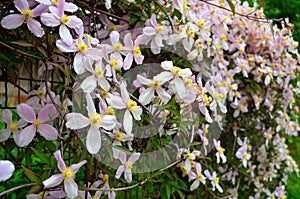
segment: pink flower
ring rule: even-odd
[[[134,59],[137,64],[142,64],[143,60],[144,60],[144,56],[141,53],[141,49],[140,51],[139,44],[141,43],[143,36],[141,35],[137,37],[134,43],[133,42],[131,38],[131,33],[129,33],[125,35],[124,39],[124,43],[126,48],[130,50],[129,51],[124,60],[124,64],[123,67],[126,71],[127,70],[131,67],[133,60]]]
[[[74,180],[76,172],[78,171],[80,167],[84,165],[87,161],[85,160],[81,161],[80,163],[74,164],[69,167],[66,167],[66,166],[61,155],[61,151],[59,150],[54,153],[55,158],[59,162],[57,163],[58,169],[63,173],[59,174],[56,174],[52,176],[44,181],[43,182],[44,187],[47,188],[54,187],[58,185],[64,181],[64,189],[66,193],[68,198],[73,198],[77,196],[78,194],[78,187],[75,181]]]
[[[220,142],[221,141],[216,141],[214,138],[214,144],[217,151],[216,155],[217,157],[217,163],[221,162],[220,161],[220,157],[222,160],[224,164],[226,161],[226,156],[224,155],[225,149],[221,147]]]
[[[63,42],[70,46],[72,45],[73,39],[71,34],[67,27],[74,29],[83,25],[83,22],[76,16],[68,16],[64,14],[65,6],[65,0],[59,0],[57,6],[58,7],[51,6],[49,7],[50,13],[43,13],[41,16],[41,20],[46,26],[53,27],[59,26],[59,33],[61,38]]]
[[[130,98],[124,82],[123,82],[120,84],[121,94],[122,97],[118,96],[115,96],[111,97],[111,105],[113,108],[120,109],[125,109],[126,107],[125,115],[124,113],[123,125],[124,129],[127,134],[131,134],[133,124],[133,120],[132,116],[133,114],[134,119],[139,120],[141,119],[142,109],[140,106],[137,106],[137,103],[131,99]]]
[[[68,12],[71,12],[72,13],[77,11],[78,9],[78,7],[74,4],[70,2],[65,2],[64,5],[64,10]],[[58,5],[59,0],[34,0],[37,2],[41,4],[43,4],[49,6],[53,6],[57,7]]]
[[[17,134],[18,134],[20,130],[18,129],[23,127],[28,123],[21,119],[17,122],[13,121],[12,118],[12,114],[10,110],[5,109],[5,110],[2,111],[2,120],[7,124],[7,128],[0,130],[0,142],[2,142],[6,141],[9,137],[12,132],[14,134],[14,138],[16,143],[18,142],[17,139],[18,138]]]
[[[200,172],[202,172],[202,168],[200,164],[201,163],[196,163],[196,173],[192,172],[192,171],[188,174],[189,176],[189,180],[194,180],[195,178],[195,180],[192,184],[190,188],[191,192],[192,191],[198,188],[200,183],[205,184],[206,182],[206,177]]]
[[[39,113],[37,119],[35,113],[32,107],[24,103],[17,105],[17,110],[18,114],[22,119],[31,124],[25,128],[19,133],[18,137],[18,141],[17,145],[21,147],[26,146],[30,143],[35,135],[36,131],[40,131],[39,132],[45,139],[49,140],[53,140],[57,139],[58,133],[58,131],[52,126],[45,123],[54,119],[58,116],[58,112],[53,104],[48,104],[43,107]]]
[[[43,28],[42,28],[40,23],[36,20],[34,18],[41,15],[44,12],[48,9],[48,7],[44,5],[41,4],[37,6],[33,9],[31,10],[27,1],[28,0],[14,0],[15,7],[16,7],[21,14],[12,14],[7,16],[2,19],[1,24],[4,28],[9,29],[14,29],[19,27],[26,21],[27,26],[30,31],[37,37],[42,37],[44,34]]]
[[[219,184],[219,178],[218,178],[216,173],[215,170],[211,176],[210,172],[207,170],[205,170],[204,173],[206,175],[207,179],[209,179],[210,180],[213,187],[212,191],[215,191],[215,188],[217,188],[219,192],[223,193],[223,190]]]
[[[242,163],[245,168],[247,168],[247,161],[250,160],[251,156],[251,154],[249,154],[247,150],[248,148],[247,146],[243,146],[239,148],[236,153],[236,157],[242,160]]]
[[[124,171],[124,176],[127,183],[128,181],[128,183],[132,181],[132,164],[138,160],[140,156],[140,153],[136,153],[132,154],[132,155],[126,162],[126,153],[122,151],[120,151],[119,156],[119,160],[120,160],[122,164],[117,170],[115,178],[116,177],[118,180]]]
[[[3,181],[5,181],[9,179],[12,175],[15,169],[15,167],[10,161],[6,160],[0,160],[0,182]]]
[[[104,116],[97,113],[91,96],[88,92],[86,95],[87,108],[88,112],[88,117],[83,116],[81,113],[68,113],[66,116],[67,120],[66,125],[66,127],[72,129],[72,130],[81,129],[86,127],[90,125],[90,127],[87,134],[87,138],[86,143],[87,149],[91,154],[95,154],[100,150],[101,146],[101,135],[99,129],[103,128],[107,130],[112,130],[115,126],[116,125],[115,121],[115,117],[111,115],[104,115]]]

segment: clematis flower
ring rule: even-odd
[[[64,5],[64,11],[70,12],[72,13],[77,11],[78,9],[78,7],[73,3],[69,2],[65,2]],[[41,4],[43,4],[49,6],[53,6],[57,7],[58,6],[58,2],[61,0],[34,0],[37,2]]]
[[[120,85],[121,95],[122,97],[116,95],[111,97],[111,105],[113,108],[120,109],[125,109],[126,107],[125,115],[124,113],[123,125],[124,129],[127,134],[131,134],[132,130],[133,121],[132,114],[134,118],[134,119],[139,120],[141,119],[142,109],[140,106],[137,106],[137,103],[131,99],[130,98],[124,82],[123,81]]]
[[[140,156],[140,153],[136,153],[132,154],[132,155],[126,162],[126,153],[122,151],[120,151],[119,154],[119,160],[120,160],[122,164],[117,170],[115,178],[116,177],[118,180],[124,171],[124,176],[127,183],[128,181],[128,183],[132,181],[132,164],[138,160]]]
[[[47,188],[55,187],[64,181],[64,189],[68,198],[75,198],[78,194],[78,187],[75,181],[74,182],[75,175],[81,166],[82,166],[88,161],[84,160],[79,163],[75,164],[74,164],[69,167],[66,167],[65,163],[61,155],[61,151],[59,150],[54,153],[54,157],[55,157],[58,163],[57,162],[58,169],[63,173],[59,174],[56,174],[52,176],[44,181],[43,182],[44,187]]]
[[[10,161],[6,160],[0,160],[0,182],[3,181],[5,181],[9,179],[12,175],[15,169],[15,166]]]
[[[212,191],[216,191],[215,190],[216,187],[220,193],[223,193],[223,189],[222,188],[219,184],[219,178],[218,178],[216,173],[215,170],[211,176],[210,172],[207,170],[205,170],[204,173],[206,175],[207,179],[209,179],[210,180],[213,187]]]
[[[137,81],[141,82],[140,83],[149,87],[142,92],[139,97],[139,101],[143,104],[146,105],[150,103],[154,95],[154,92],[156,92],[160,98],[164,103],[167,103],[171,98],[171,96],[164,90],[162,86],[168,79],[164,78],[164,76],[162,75],[158,75],[153,78],[153,80],[148,79],[138,74],[137,77]]]
[[[126,71],[127,70],[131,67],[133,60],[134,59],[137,65],[138,64],[142,64],[143,60],[144,60],[144,56],[141,53],[141,49],[140,51],[139,45],[141,42],[143,38],[143,36],[141,35],[137,37],[134,43],[133,42],[131,38],[131,33],[129,33],[125,35],[124,40],[125,48],[128,49],[128,52],[124,60],[124,64],[123,67]]]
[[[18,133],[21,131],[18,129],[23,127],[28,123],[22,119],[21,119],[17,122],[13,121],[12,118],[12,114],[10,110],[6,109],[2,111],[2,121],[3,121],[7,124],[7,128],[0,130],[0,142],[2,142],[6,141],[9,137],[12,132],[14,135],[14,139],[17,144],[18,142],[17,137],[18,139]]]
[[[58,199],[65,198],[66,196],[65,191],[64,193],[63,189],[57,189],[59,190],[47,191],[42,191],[37,194],[32,194],[26,195],[26,199],[42,199],[40,198],[45,199]]]
[[[17,110],[18,114],[22,119],[31,124],[22,130],[19,134],[17,140],[17,145],[21,147],[26,146],[32,141],[34,136],[37,130],[46,140],[56,140],[58,135],[58,132],[54,127],[46,123],[51,121],[54,119],[58,116],[58,112],[53,104],[48,104],[43,107],[39,113],[37,119],[35,113],[32,107],[24,103],[17,105]]]
[[[97,113],[91,96],[88,92],[86,95],[87,109],[88,113],[88,117],[83,116],[81,113],[68,113],[66,116],[67,119],[66,126],[68,128],[75,130],[84,128],[90,125],[87,135],[86,143],[87,149],[91,154],[95,154],[100,150],[101,146],[101,135],[99,129],[103,128],[107,130],[112,130],[115,126],[116,125],[115,121],[115,117],[111,115],[101,115]]]
[[[12,14],[7,16],[2,19],[1,24],[4,28],[9,29],[14,29],[19,27],[26,21],[27,26],[30,31],[37,37],[41,37],[44,35],[44,31],[40,23],[36,20],[34,18],[39,16],[48,9],[48,7],[42,4],[41,4],[37,6],[33,9],[31,10],[29,7],[28,1],[26,0],[14,0],[15,7],[16,7],[21,14]]]
[[[71,34],[67,27],[74,29],[83,25],[83,23],[79,17],[75,16],[68,16],[64,14],[65,6],[65,0],[58,0],[57,7],[51,6],[49,7],[50,13],[43,13],[41,16],[41,20],[46,26],[53,27],[59,26],[59,34],[61,38],[61,40],[69,46],[71,46],[72,45],[73,39]]]
[[[192,191],[198,188],[200,183],[205,184],[206,182],[206,177],[200,172],[202,172],[202,168],[200,164],[200,163],[197,162],[196,165],[196,173],[192,171],[188,174],[189,178],[189,181],[194,180],[195,178],[195,180],[192,184],[190,188],[191,192]]]
[[[226,156],[224,155],[225,149],[221,147],[220,143],[220,139],[219,141],[216,141],[214,138],[214,145],[217,151],[216,155],[217,157],[217,163],[221,162],[220,161],[220,157],[222,160],[224,164],[226,161]]]
[[[248,148],[247,146],[244,146],[240,147],[237,151],[235,155],[236,155],[236,157],[242,160],[242,163],[245,168],[247,168],[247,161],[249,161],[251,157],[251,153],[250,155],[247,150]]]
[[[95,64],[95,69],[93,69],[90,65],[86,67],[87,71],[91,72],[93,74],[85,79],[83,81],[81,84],[81,87],[85,93],[86,92],[91,93],[96,88],[97,84],[104,90],[107,91],[110,89],[110,85],[108,81],[106,80],[105,75],[105,68],[101,60]]]

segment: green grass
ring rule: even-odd
[[[290,173],[288,177],[287,194],[287,198],[292,199],[299,199],[300,197],[300,177],[296,177],[298,176],[294,173]],[[300,137],[295,137],[297,138],[290,138],[288,139],[290,151],[291,156],[293,157],[299,166],[300,166]]]

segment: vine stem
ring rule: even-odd
[[[34,58],[39,60],[43,60],[43,58],[38,56],[27,53],[12,47],[5,43],[1,41],[0,40],[0,44],[3,46],[5,46],[5,47],[10,49],[25,56]]]
[[[37,183],[28,183],[30,184],[26,184],[18,186],[2,192],[0,193],[0,197],[4,195],[13,191],[15,191],[19,189],[32,186],[37,185]]]

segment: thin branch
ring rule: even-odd
[[[33,186],[38,184],[36,183],[28,183],[30,184],[26,184],[18,186],[2,192],[0,193],[0,197],[10,192],[12,192],[22,188]]]
[[[38,56],[27,53],[17,49],[11,46],[10,46],[7,44],[1,41],[0,40],[0,44],[3,46],[5,46],[5,47],[10,49],[25,56],[34,58],[39,60],[43,60],[43,58]]]

